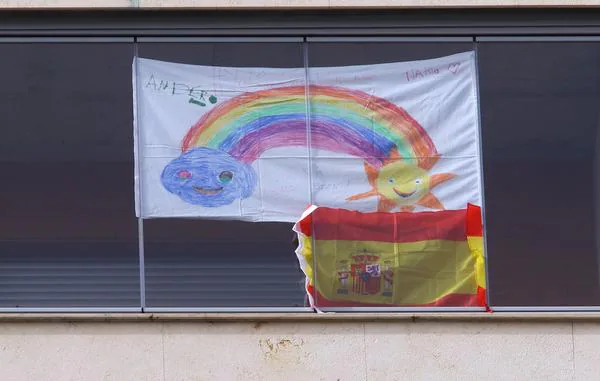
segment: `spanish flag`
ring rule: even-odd
[[[334,208],[310,207],[295,225],[294,230],[298,235],[299,246],[296,252],[302,269],[306,275],[307,292],[313,307],[402,306],[422,307],[431,306],[475,306],[486,307],[485,260],[482,235],[482,220],[480,207],[469,204],[466,209],[410,213],[404,212],[392,213],[384,212],[364,213]]]

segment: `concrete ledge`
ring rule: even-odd
[[[598,320],[590,322],[571,321],[578,317],[599,318],[585,314],[409,314],[339,314],[334,316],[310,314],[179,314],[49,315],[48,314],[1,315],[4,323],[0,322],[0,361],[3,381],[40,380],[114,381],[127,380],[163,381],[168,380],[213,380],[276,381],[336,380],[353,381],[376,380],[403,380],[420,381],[443,380],[511,381],[518,380],[573,381],[599,380],[600,371],[600,325]],[[546,321],[546,317],[566,319],[561,321]]]
[[[29,322],[62,322],[66,323],[75,322],[213,322],[266,322],[346,322],[350,321],[361,322],[395,321],[418,322],[436,321],[487,322],[507,322],[512,323],[516,322],[549,321],[581,321],[600,322],[600,312],[554,313],[541,312],[537,313],[511,313],[503,312],[501,313],[325,313],[321,314],[311,313],[151,313],[68,313],[6,313],[0,314],[0,323]]]

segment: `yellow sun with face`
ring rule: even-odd
[[[452,173],[445,173],[430,175],[427,171],[410,161],[398,159],[387,163],[378,169],[366,163],[365,170],[369,182],[374,188],[370,191],[352,196],[347,199],[351,201],[368,197],[379,196],[378,211],[389,211],[399,207],[401,211],[412,211],[418,205],[433,209],[444,209],[443,204],[430,192],[434,187],[455,177]]]
[[[430,186],[430,178],[427,172],[415,165],[402,161],[399,161],[386,165],[380,170],[375,183],[379,194],[388,199],[395,202],[399,206],[412,205],[424,197],[429,192]]]

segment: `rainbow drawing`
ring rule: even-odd
[[[422,205],[443,209],[428,190],[451,177],[426,178],[427,173],[440,157],[433,142],[422,126],[403,109],[384,99],[359,91],[339,87],[310,85],[308,89],[311,114],[307,115],[307,88],[303,86],[283,87],[245,93],[219,104],[199,119],[183,139],[181,155],[166,166],[161,177],[163,185],[166,189],[188,203],[210,207],[222,206],[250,196],[257,184],[257,177],[251,164],[266,151],[277,147],[310,146],[314,149],[347,154],[364,159],[369,180],[374,190],[348,199],[380,196],[380,210],[391,209],[396,206],[409,208],[423,200]],[[378,191],[379,181],[394,185],[397,180],[403,182],[389,192]],[[377,180],[380,169],[385,169],[386,178]],[[402,173],[395,173],[389,166],[395,164]],[[415,185],[415,191],[407,188],[405,181]],[[310,121],[310,136],[308,132],[307,117]],[[402,188],[403,192],[392,191]]]

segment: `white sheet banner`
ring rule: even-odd
[[[134,88],[137,213],[144,218],[165,217],[193,217],[235,219],[254,221],[296,221],[309,204],[363,211],[416,211],[466,208],[467,203],[481,204],[478,109],[474,53],[466,52],[431,60],[356,66],[309,68],[308,82],[304,68],[238,68],[188,65],[138,58],[134,61]]]

